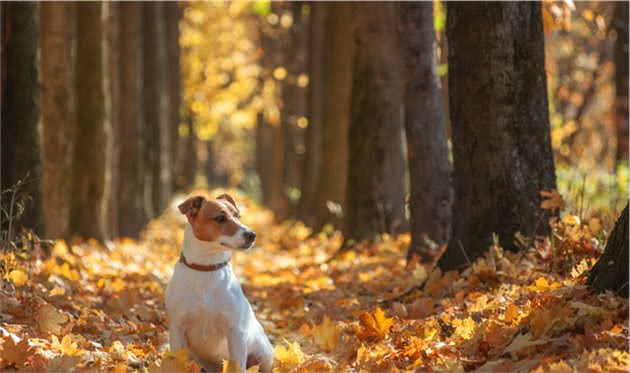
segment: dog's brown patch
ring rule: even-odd
[[[196,238],[203,241],[214,241],[221,236],[234,236],[240,228],[239,216],[239,211],[234,201],[228,194],[220,196],[217,200],[207,200],[203,197],[199,196],[190,198],[179,206],[180,211],[186,215]]]

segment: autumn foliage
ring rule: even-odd
[[[584,285],[586,274],[603,249],[601,225],[594,220],[583,222],[571,214],[553,223],[554,236],[536,241],[527,252],[518,254],[508,252],[495,245],[467,271],[443,273],[418,264],[404,265],[409,236],[382,236],[375,243],[361,242],[357,249],[331,259],[342,239],[340,233],[326,228],[318,233],[298,222],[271,224],[272,213],[240,195],[244,222],[256,230],[260,238],[256,248],[247,253],[238,253],[231,263],[275,348],[277,371],[461,371],[475,369],[487,371],[623,371],[628,367],[628,301],[611,293],[592,295]],[[30,249],[1,255],[3,285],[0,294],[0,370],[21,369],[39,371],[93,370],[132,371],[200,371],[184,351],[169,352],[163,300],[164,289],[181,248],[183,221],[173,208],[151,223],[139,241],[125,239],[102,245],[94,241],[71,244],[25,241],[17,246]]]

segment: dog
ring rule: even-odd
[[[237,363],[242,371],[251,366],[260,365],[260,372],[271,372],[273,367],[273,348],[261,325],[256,318],[250,304],[245,296],[229,262],[233,252],[249,250],[255,244],[256,234],[240,222],[240,212],[233,198],[226,193],[213,200],[208,200],[201,196],[191,197],[177,207],[188,221],[185,227],[182,253],[167,287],[165,297],[166,312],[169,322],[170,346],[172,352],[183,348],[208,372],[221,371],[223,360],[229,360],[231,365]]]

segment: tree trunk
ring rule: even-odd
[[[295,190],[300,190],[301,184],[301,170],[303,150],[303,130],[298,124],[298,120],[306,114],[306,89],[299,84],[299,76],[306,72],[306,53],[307,25],[302,14],[303,2],[291,2],[287,11],[292,15],[293,23],[288,31],[288,48],[285,54],[285,64],[288,74],[283,82],[282,95],[283,110],[281,116],[284,141],[284,162],[280,167],[284,170],[282,183],[283,207],[279,212],[278,219],[283,220],[287,218],[296,216],[297,206],[298,201],[292,193]],[[284,206],[286,202],[286,211]]]
[[[257,117],[256,136],[256,158],[255,162],[256,172],[259,179],[261,195],[260,201],[266,206],[271,208],[275,202],[274,187],[274,159],[276,155],[274,141],[275,126],[270,123],[267,117],[265,110],[262,110]],[[261,95],[264,91],[264,87],[271,79],[272,72],[280,53],[280,48],[278,48],[279,38],[273,37],[274,26],[266,22],[261,24],[259,43],[260,48],[263,52],[260,62],[262,68],[262,72],[259,80]],[[278,3],[272,3],[271,6],[274,11]],[[274,91],[274,96],[278,93]],[[279,84],[276,83],[276,88]]]
[[[102,2],[78,2],[77,7],[77,37],[75,71],[75,86],[77,109],[77,141],[75,145],[74,158],[72,202],[70,216],[70,232],[87,238],[105,239],[103,205],[106,159],[106,133],[105,108],[104,104],[103,35]]]
[[[440,245],[448,241],[452,195],[450,179],[451,175],[449,162],[440,83],[437,73],[437,57],[435,33],[433,22],[433,4],[429,2],[402,2],[399,6],[400,17],[399,36],[402,44],[405,73],[405,125],[410,182],[410,195],[409,199],[411,243],[408,253],[408,259],[413,255],[425,255],[430,248],[427,244],[427,238]]]
[[[168,77],[168,89],[169,109],[168,122],[170,146],[170,165],[173,188],[177,187],[176,177],[181,174],[181,169],[182,165],[178,156],[179,152],[179,133],[180,117],[181,95],[181,73],[180,64],[179,23],[181,16],[181,10],[177,1],[173,1],[164,2],[164,7],[166,42]]]
[[[146,164],[145,199],[147,214],[150,218],[156,217],[166,206],[168,199],[171,195],[172,177],[170,165],[172,156],[171,149],[169,122],[168,73],[166,59],[164,3],[160,2],[146,2],[144,6],[145,18],[144,25],[145,29],[144,70],[145,103],[144,110],[145,115],[146,135],[145,160]]]
[[[478,3],[448,2],[447,32],[449,48],[449,86],[454,166],[454,179],[453,232],[448,246],[438,265],[444,270],[459,269],[468,265],[487,250],[492,241],[492,234],[497,233],[501,246],[512,251],[518,249],[514,242],[514,233],[519,232],[526,236],[549,233],[548,214],[540,209],[540,191],[554,189],[556,184],[553,157],[551,148],[544,63],[544,41],[541,4],[535,2]]]
[[[192,117],[187,116],[186,119],[187,130],[188,134],[186,138],[185,145],[184,161],[182,167],[183,182],[181,187],[189,188],[194,186],[197,171],[198,157],[198,147],[199,141],[195,133]]]
[[[40,112],[39,100],[40,96],[40,88],[38,80],[37,61],[38,37],[39,27],[38,4],[29,2],[2,2],[2,31],[3,57],[2,66],[3,78],[1,112],[2,129],[1,140],[2,155],[1,166],[1,190],[5,191],[20,181],[26,181],[18,191],[30,197],[30,201],[26,201],[24,213],[17,219],[12,221],[12,228],[25,227],[31,228],[38,234],[44,233],[44,219],[42,210],[41,181],[41,160],[39,142],[38,123]],[[2,199],[5,206],[10,207],[10,195],[4,194]]]
[[[115,196],[119,203],[117,219],[119,236],[138,237],[139,233],[146,221],[146,216],[143,208],[144,176],[143,141],[144,137],[143,84],[143,4],[139,2],[121,2],[120,7],[120,51],[119,55],[120,77],[120,113],[118,160],[118,175]]]
[[[318,229],[328,222],[340,228],[346,205],[346,192],[348,172],[348,135],[350,119],[350,113],[352,82],[352,65],[355,41],[354,36],[355,28],[353,16],[353,6],[351,2],[325,3],[328,15],[325,25],[325,32],[323,70],[324,85],[323,90],[323,107],[322,140],[321,151],[322,155],[320,175],[317,186],[317,192],[314,209],[316,214],[315,225]]]
[[[615,74],[615,88],[616,92],[615,103],[615,114],[617,139],[616,158],[617,161],[628,161],[628,147],[629,125],[628,120],[629,114],[628,99],[629,69],[628,40],[629,10],[627,1],[622,1],[615,4],[616,8],[613,22],[617,35],[614,48]]]
[[[73,153],[76,134],[76,112],[74,92],[72,46],[74,35],[74,4],[70,2],[42,2],[40,10],[41,22],[41,52],[42,96],[42,129],[43,173],[42,177],[43,207],[46,223],[46,238],[65,238],[68,233],[68,229],[71,198]]]
[[[591,286],[596,292],[601,292],[609,290],[628,299],[629,265],[629,259],[628,204],[627,204],[609,237],[606,245],[604,253],[592,269],[587,280],[587,284]]]
[[[399,232],[405,225],[405,199],[403,141],[402,137],[403,123],[402,111],[403,106],[400,58],[397,46],[395,4],[385,2],[353,3],[357,23],[351,106],[351,114],[349,134],[349,167],[347,189],[347,220],[345,226],[346,237],[350,239],[373,238],[374,234],[382,232]]]
[[[318,192],[317,188],[321,165],[322,147],[322,131],[324,91],[323,58],[327,4],[314,2],[313,1],[309,20],[308,53],[309,82],[308,89],[308,125],[304,132],[304,152],[302,162],[301,189],[300,203],[297,216],[308,225],[312,226],[315,222],[314,207]]]
[[[104,85],[105,89],[106,119],[108,123],[106,127],[108,140],[106,164],[105,200],[107,204],[104,209],[107,213],[105,218],[107,235],[116,238],[119,234],[118,218],[119,201],[115,189],[119,182],[119,166],[120,140],[119,136],[120,130],[120,36],[120,2],[104,2],[106,39],[105,58],[106,64]]]

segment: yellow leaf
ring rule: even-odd
[[[513,323],[512,322],[517,320],[519,316],[519,311],[517,306],[513,304],[511,304],[507,306],[507,307],[504,314],[504,320],[509,323]]]
[[[456,328],[456,334],[465,339],[470,339],[474,335],[475,327],[475,323],[473,319],[469,317],[465,319],[454,319],[453,324]]]
[[[528,286],[528,290],[532,291],[541,292],[547,291],[552,289],[559,288],[560,286],[561,285],[555,282],[549,283],[546,278],[542,277],[541,277],[537,279],[533,285]]]
[[[65,289],[59,286],[55,286],[50,292],[49,294],[52,298],[52,296],[63,295],[65,294]]]
[[[17,286],[22,286],[28,281],[28,277],[27,276],[23,271],[19,270],[13,270],[9,273],[8,278]]]
[[[312,335],[315,342],[319,347],[327,351],[331,351],[337,346],[340,337],[341,331],[335,322],[331,321],[326,314],[321,322],[322,323],[312,328]]]
[[[290,343],[287,341],[285,341],[286,347],[281,345],[276,346],[274,350],[275,358],[278,363],[279,367],[283,369],[288,370],[294,369],[304,362],[305,358],[304,354],[300,346],[297,342]]]
[[[361,338],[379,338],[377,339],[385,338],[394,322],[394,318],[387,318],[382,310],[378,306],[373,314],[364,312],[359,317],[361,324],[363,327],[357,335]]]
[[[68,321],[68,316],[59,311],[53,306],[49,304],[46,304],[40,308],[38,312],[37,319],[40,331],[43,333],[51,333],[55,335],[59,335],[62,330],[62,324]]]

